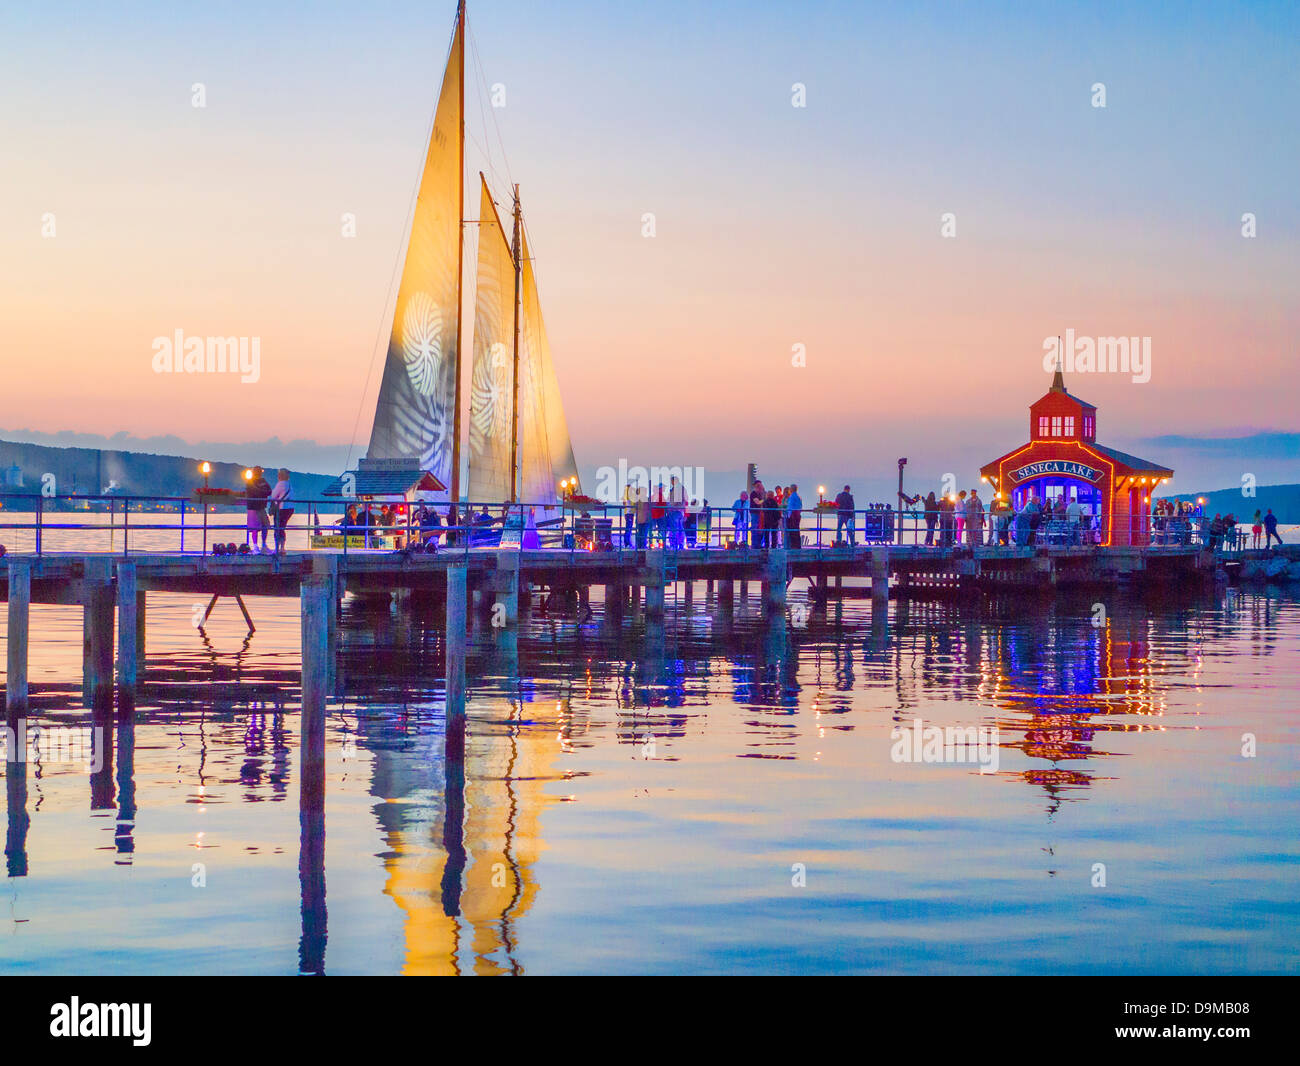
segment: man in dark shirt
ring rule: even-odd
[[[837,495],[835,501],[837,509],[837,521],[836,540],[842,539],[843,530],[847,527],[848,535],[847,540],[850,545],[855,545],[856,541],[855,532],[855,502],[849,485],[846,485],[841,493]]]
[[[248,480],[246,492],[247,522],[247,538],[252,548],[259,553],[265,553],[267,549],[267,537],[270,523],[266,510],[266,502],[271,495],[272,490],[264,475],[264,468],[257,466],[251,470],[252,477]],[[260,532],[260,547],[255,543]]]
[[[1278,521],[1270,507],[1264,518],[1264,527],[1266,535],[1266,550],[1271,550],[1273,538],[1277,540],[1279,547],[1283,542],[1277,531]]]

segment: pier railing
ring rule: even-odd
[[[971,524],[966,514],[934,513],[875,505],[845,513],[819,505],[792,515],[782,510],[560,502],[500,504],[407,504],[383,514],[380,500],[293,498],[284,523],[284,545],[295,550],[446,552],[468,553],[477,548],[541,548],[572,553],[595,551],[685,550],[726,551],[778,547],[835,551],[851,544],[949,548],[957,545],[1020,548],[1089,546],[1116,543],[1149,548],[1193,547],[1229,553],[1266,545],[1243,525],[1220,531],[1208,517],[1135,516],[1126,513],[1076,518],[983,513],[982,520]],[[6,494],[0,497],[0,542],[7,550],[37,554],[103,552],[125,556],[140,552],[191,555],[239,553],[275,548],[280,517],[259,498],[225,497],[218,503],[176,496]],[[248,502],[258,506],[250,523]]]

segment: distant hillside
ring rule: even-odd
[[[43,474],[54,474],[58,494],[98,494],[109,488],[126,495],[153,496],[189,496],[203,481],[197,458],[73,447],[59,447],[0,441],[0,491],[36,493],[41,491]],[[243,486],[243,464],[213,462],[209,482],[211,486],[238,490]],[[327,475],[292,472],[293,487],[300,498],[317,498],[335,478]],[[20,469],[21,487],[11,483],[11,468],[16,465]],[[267,467],[268,481],[275,483],[276,471]],[[248,456],[248,465],[257,464],[258,456]]]
[[[1178,499],[1206,499],[1205,510],[1211,515],[1233,513],[1240,523],[1253,516],[1256,509],[1265,514],[1270,507],[1282,525],[1300,524],[1300,484],[1269,486],[1257,486],[1254,497],[1243,496],[1241,488],[1236,488],[1190,493],[1186,492],[1163,494]]]

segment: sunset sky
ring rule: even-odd
[[[859,479],[888,486],[898,455],[909,455],[918,482],[951,470],[962,479],[1027,437],[1027,405],[1047,388],[1042,341],[1061,332],[1152,337],[1151,381],[1101,374],[1067,384],[1099,408],[1098,439],[1174,465],[1187,489],[1219,487],[1253,471],[1263,484],[1297,478],[1296,361],[1300,319],[1300,9],[1293,3],[1104,5],[628,2],[470,2],[468,214],[476,213],[475,172],[486,167],[498,194],[520,181],[550,337],[579,464],[588,473],[620,459],[734,471],[755,459],[771,481]],[[386,307],[455,13],[454,2],[260,3],[9,4],[0,17],[0,335],[4,374],[3,432],[173,435],[192,442],[303,438],[365,450],[389,325]],[[153,373],[151,340],[175,332],[261,337],[260,382]],[[1244,437],[1244,442],[1202,453],[1178,437]],[[505,84],[506,107],[491,108],[487,85]],[[341,236],[342,214],[356,214],[357,237]],[[806,108],[792,107],[793,83],[806,84]],[[193,83],[204,83],[207,107],[191,106]],[[946,212],[956,215],[956,237],[940,236]],[[1095,82],[1105,83],[1106,108],[1092,107]],[[807,366],[791,366],[792,346],[805,345]],[[656,236],[642,237],[644,213],[655,214]],[[1248,211],[1259,235],[1241,236]]]

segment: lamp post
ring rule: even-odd
[[[209,485],[209,477],[211,470],[211,464],[207,461],[202,461],[199,466],[204,481],[203,488],[204,492],[203,505],[203,554],[206,558],[207,552],[208,526],[208,513],[207,492]]]
[[[903,520],[902,515],[905,498],[903,491],[903,485],[904,469],[908,461],[907,458],[898,458],[898,491],[899,509],[897,528],[898,544],[903,544]]]

